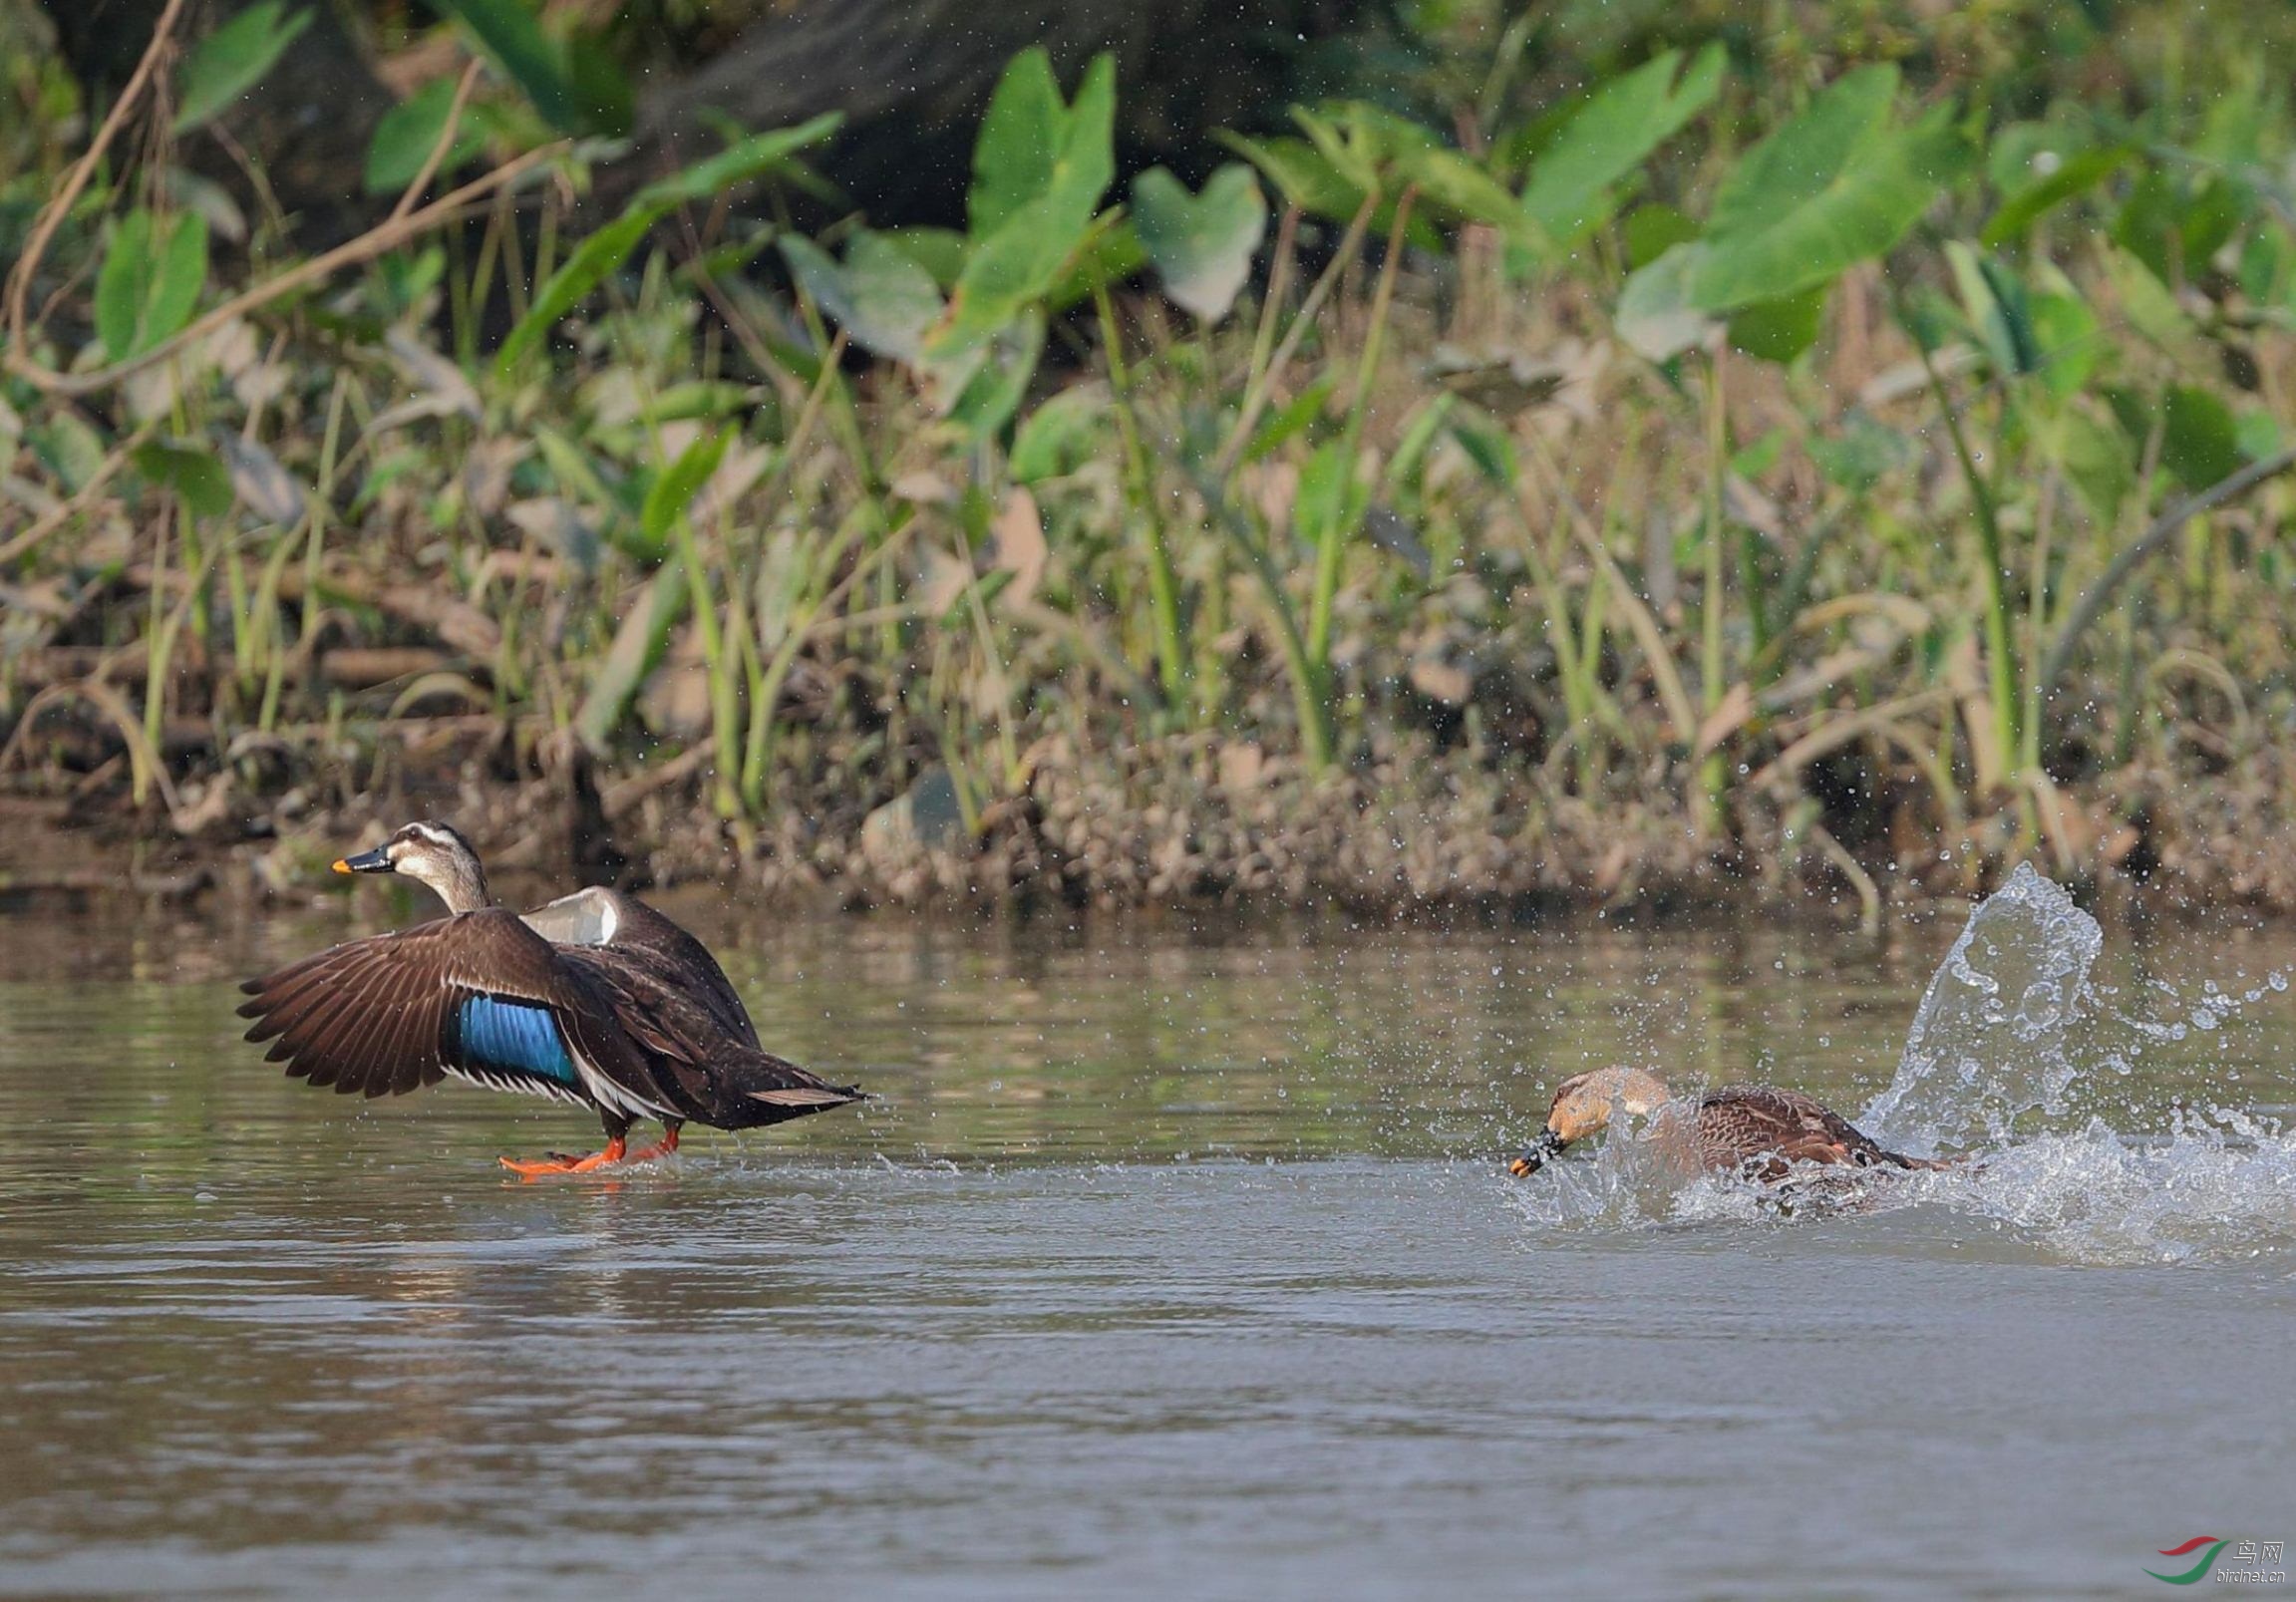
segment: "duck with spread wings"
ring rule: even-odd
[[[598,1153],[502,1163],[522,1175],[585,1171],[672,1153],[687,1121],[729,1130],[767,1125],[862,1100],[863,1092],[830,1083],[764,1051],[740,998],[707,948],[663,914],[620,891],[591,887],[520,915],[492,905],[477,851],[450,825],[430,821],[409,823],[376,848],[335,862],[339,873],[401,873],[429,886],[446,901],[447,918],[338,946],[243,984],[249,1041],[271,1042],[267,1060],[285,1063],[288,1075],[367,1099],[404,1094],[449,1078],[594,1109],[607,1140]],[[633,1153],[626,1142],[633,1124],[647,1118],[664,1125],[660,1142]]]

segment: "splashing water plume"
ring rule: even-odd
[[[2072,1037],[2095,1008],[2089,975],[2104,946],[2103,928],[2066,891],[2027,864],[2021,864],[1997,893],[1980,905],[1923,994],[1895,1078],[1866,1111],[1860,1125],[1885,1142],[1924,1152],[2002,1142],[2013,1133],[2022,1115],[2063,1116],[2068,1092],[2082,1073]]]

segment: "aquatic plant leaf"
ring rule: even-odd
[[[1053,288],[1083,236],[1083,225],[1066,226],[1070,221],[1049,198],[1034,202],[974,249],[951,297],[948,315],[928,343],[928,352],[939,360],[950,361],[1009,323]]]
[[[121,219],[98,276],[95,301],[97,331],[111,360],[125,360],[157,346],[180,331],[189,321],[205,278],[207,263],[207,225],[195,212],[164,216],[140,207]]]
[[[730,429],[702,435],[656,477],[645,497],[640,514],[640,530],[649,545],[658,550],[666,548],[673,528],[717,470],[735,434]]]
[[[2108,246],[2100,251],[2107,278],[2126,324],[2159,348],[2195,377],[2213,372],[2209,348],[2191,318],[2164,283],[2132,253]]]
[[[1480,413],[1461,410],[1446,419],[1451,435],[1487,481],[1494,484],[1511,488],[1519,479],[1519,468],[1513,440],[1508,432]]]
[[[976,200],[973,245],[956,282],[942,328],[928,341],[931,355],[949,361],[1006,326],[1054,289],[1089,234],[1101,199],[1113,179],[1114,57],[1096,56],[1071,107],[1048,111],[1043,98],[1050,81],[1049,63],[1024,66],[1038,51],[1018,59],[1005,78],[1018,86],[996,130],[983,128],[982,147],[996,140],[993,156],[976,147]],[[1030,150],[1025,141],[1039,138],[1047,142]],[[1051,107],[1059,108],[1058,92],[1053,89]]]
[[[1048,189],[1051,158],[1062,142],[1069,115],[1057,85],[1046,50],[1034,46],[1014,58],[999,81],[976,138],[968,209],[969,230],[976,239],[985,237]]]
[[[1223,131],[1218,137],[1223,144],[1252,162],[1277,190],[1287,205],[1307,213],[1342,220],[1348,219],[1361,204],[1363,191],[1336,168],[1309,141],[1286,136],[1255,140]]]
[[[1093,296],[1096,292],[1138,275],[1149,263],[1132,220],[1113,207],[1094,218],[1081,245],[1071,256],[1054,287],[1043,297],[1046,310],[1060,312]]]
[[[2071,157],[2049,174],[2007,196],[1979,233],[1979,242],[1989,249],[2022,238],[2045,213],[2095,188],[2134,158],[2133,150],[2119,146],[2087,152]]]
[[[2111,348],[2101,336],[2100,320],[2070,279],[2052,263],[2042,263],[2035,272],[2036,286],[2028,301],[2028,313],[2038,352],[2038,377],[2051,394],[2063,400],[2081,393]]]
[[[1732,347],[1745,354],[1782,365],[1792,363],[1815,342],[1821,327],[1823,310],[1829,286],[1822,282],[1793,294],[1747,305],[1732,314],[1725,333]]]
[[[212,453],[188,444],[153,442],[139,448],[134,458],[137,470],[147,481],[172,488],[189,511],[200,517],[218,516],[230,510],[235,500],[229,474]]]
[[[2039,370],[2041,355],[2038,339],[2033,329],[2025,287],[2006,267],[1990,256],[1981,256],[1961,240],[1948,240],[1944,249],[1965,311],[1997,373],[2007,376],[2024,376]]]
[[[1251,260],[1265,233],[1268,207],[1249,167],[1229,162],[1210,174],[1199,195],[1190,195],[1181,181],[1160,165],[1141,174],[1133,183],[1133,222],[1141,244],[1169,297],[1203,323],[1215,324],[1227,314],[1248,278]]]
[[[2199,491],[2237,473],[2242,461],[2237,424],[2227,406],[2214,395],[2191,385],[2170,385],[2162,397],[2160,462],[2187,488]]]
[[[1344,223],[1352,223],[1370,198],[1368,225],[1374,235],[1393,229],[1401,196],[1408,185],[1419,191],[1407,223],[1406,240],[1416,248],[1440,251],[1445,243],[1429,217],[1443,215],[1487,223],[1505,234],[1517,249],[1531,243],[1532,231],[1513,196],[1478,164],[1442,146],[1430,130],[1367,103],[1346,103],[1322,113],[1295,108],[1293,118],[1310,138],[1254,141],[1223,133],[1218,138],[1261,169],[1290,205]]]
[[[1056,394],[1035,409],[1017,430],[1008,467],[1014,481],[1032,486],[1077,471],[1092,460],[1108,425],[1110,397],[1105,387],[1097,384],[1076,384]]]
[[[1417,188],[1419,203],[1465,221],[1480,223],[1499,231],[1516,248],[1528,248],[1536,242],[1533,230],[1512,194],[1472,160],[1453,150],[1432,146],[1406,149],[1394,160],[1398,176]]]
[[[794,234],[783,237],[779,245],[796,278],[826,316],[845,330],[852,342],[879,356],[913,362],[921,352],[926,333],[943,313],[944,302],[929,273],[887,237],[864,229],[854,233],[841,266],[812,242]]]
[[[1751,152],[1718,190],[1705,235],[1708,251],[1690,284],[1691,300],[1702,309],[1719,313],[1827,282],[1852,264],[1884,255],[1924,212],[1945,183],[1966,162],[1967,151],[1951,121],[1953,107],[1942,104],[1902,130],[1886,127],[1898,80],[1894,67],[1865,67],[1847,74],[1814,100],[1809,108]]]
[[[284,15],[283,0],[258,0],[203,38],[185,58],[176,81],[177,110],[171,129],[177,136],[198,129],[229,108],[269,72],[283,53],[309,24],[312,15],[306,8]]]
[[[1695,303],[1690,286],[1706,260],[1708,246],[1701,240],[1676,246],[1627,278],[1614,313],[1614,326],[1620,338],[1645,359],[1659,364],[1705,343],[1714,333],[1717,322]]]
[[[535,11],[519,0],[437,0],[437,8],[458,23],[554,131],[569,135],[595,131],[585,116],[564,48],[543,32]]]
[[[946,415],[981,439],[999,433],[1018,410],[1041,357],[1047,326],[1043,312],[1030,308],[985,343],[980,364],[957,393]]]
[[[1710,45],[1678,76],[1684,53],[1671,50],[1601,88],[1582,104],[1539,154],[1520,197],[1521,210],[1539,228],[1546,253],[1565,252],[1603,222],[1614,203],[1610,188],[1633,171],[1655,150],[1712,102],[1720,86],[1725,60],[1723,46]]]
[[[2067,409],[2056,421],[2056,450],[2064,472],[2101,526],[2110,527],[2118,520],[2123,500],[2133,485],[2134,470],[2130,442],[2122,432],[2077,407]]]
[[[2229,184],[2213,181],[2193,185],[2187,177],[2156,166],[2140,174],[2111,224],[2110,236],[2164,281],[2187,279],[2204,273],[2212,256],[2238,226],[2247,206]]]
[[[365,160],[363,183],[370,194],[394,193],[405,189],[420,173],[431,153],[438,146],[453,108],[457,85],[451,80],[440,78],[385,114],[377,123]],[[477,154],[483,145],[483,134],[465,118],[458,119],[457,131],[439,168],[440,176],[455,170]]]
[[[1629,267],[1639,268],[1647,265],[1676,245],[1697,238],[1701,230],[1697,221],[1675,206],[1662,203],[1641,205],[1626,216],[1621,228]]]
[[[883,230],[884,235],[930,275],[936,287],[945,290],[952,287],[961,273],[969,248],[969,240],[965,234],[955,229],[925,226],[912,226]]]

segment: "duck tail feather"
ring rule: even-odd
[[[859,1089],[834,1085],[804,1069],[768,1053],[738,1050],[721,1055],[712,1062],[713,1097],[730,1121],[728,1126],[774,1122],[851,1104],[866,1099]]]

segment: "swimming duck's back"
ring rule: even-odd
[[[1698,1100],[1695,1122],[1697,1154],[1702,1167],[1745,1170],[1755,1177],[1774,1180],[1793,1162],[1809,1162],[1864,1167],[1888,1165],[1906,1168],[1931,1168],[1942,1164],[1889,1151],[1837,1114],[1807,1095],[1768,1086],[1728,1086],[1705,1092]]]

